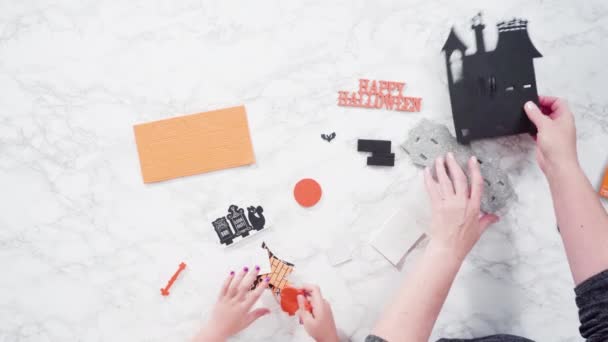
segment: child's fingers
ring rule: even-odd
[[[260,282],[254,290],[250,291],[246,294],[245,300],[247,306],[253,306],[261,296],[264,291],[268,286],[270,278],[266,277],[263,281]]]
[[[298,307],[299,305],[298,315],[302,323],[305,324],[309,321],[313,320],[314,318],[310,312],[306,310],[306,308],[305,299],[303,295],[298,295],[297,297]]]
[[[231,283],[234,277],[235,273],[234,271],[231,271],[229,275],[224,281],[220,290],[219,297],[220,298],[224,297],[227,293],[229,289]]]
[[[252,271],[248,272],[241,282],[238,289],[238,294],[236,295],[243,299],[245,296],[250,290],[259,272],[260,268],[259,266],[255,266],[255,267]]]
[[[252,311],[245,315],[245,326],[248,326],[253,323],[257,319],[270,313],[270,310],[267,308],[259,308]]]
[[[244,267],[242,271],[239,271],[232,281],[228,290],[227,294],[229,297],[233,297],[237,295],[240,284],[245,275],[247,274],[249,270],[248,267]]]
[[[302,288],[307,291],[308,294],[310,294],[311,302],[313,308],[321,308],[323,304],[323,298],[319,287],[315,285],[304,285]]]

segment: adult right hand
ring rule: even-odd
[[[576,144],[576,132],[573,114],[570,109],[565,100],[556,97],[540,96],[538,100],[546,115],[531,101],[527,102],[524,106],[525,111],[530,120],[534,123],[538,130],[537,139],[537,159],[540,167],[547,177],[559,169],[567,169],[572,166],[578,168],[578,160]]]

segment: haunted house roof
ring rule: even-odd
[[[454,28],[452,27],[450,31],[450,33],[447,39],[442,48],[442,51],[447,51],[445,52],[449,54],[451,51],[458,50],[464,51],[468,48],[456,34]]]
[[[514,19],[508,22],[502,22],[497,24],[499,33],[498,40],[495,51],[498,55],[507,54],[512,55],[515,53],[519,54],[523,56],[533,58],[542,57],[542,55],[535,47],[528,34],[527,27],[527,21],[520,19]]]

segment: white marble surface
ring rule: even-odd
[[[545,57],[536,61],[539,92],[568,98],[576,114],[581,164],[596,186],[607,162],[608,102],[606,95],[608,43],[608,4],[604,0],[576,1],[312,1],[5,1],[0,2],[0,240],[0,341],[185,341],[199,326],[227,269],[230,251],[219,247],[206,214],[243,198],[259,198],[275,226],[263,236],[277,254],[296,263],[298,280],[319,283],[333,305],[339,328],[354,340],[363,340],[392,292],[411,267],[411,260],[399,272],[367,243],[370,237],[406,196],[425,196],[409,191],[418,171],[397,148],[411,126],[424,116],[452,127],[441,47],[452,23],[470,44],[469,20],[480,8],[485,14],[489,49],[495,44],[494,22],[518,16],[529,18],[531,38]],[[569,271],[555,224],[546,183],[535,163],[531,138],[519,137],[480,143],[476,146],[501,157],[500,165],[510,173],[518,195],[498,225],[487,232],[464,264],[438,321],[433,337],[469,337],[497,333],[519,334],[541,341],[578,341],[578,323]],[[257,161],[255,165],[150,185],[142,184],[132,130],[135,123],[241,104],[246,104]],[[336,107],[337,90],[355,89],[359,77],[407,82],[406,95],[424,97],[421,114]],[[299,326],[275,311],[237,339],[241,341],[273,341],[308,340]],[[398,159],[394,168],[365,167],[365,156],[356,152],[356,138],[391,138]],[[304,176],[319,180],[325,193],[318,206],[303,210],[292,198],[292,186]],[[340,240],[355,247],[352,261],[336,268],[329,265],[326,252]],[[158,293],[181,260],[189,264],[167,299]],[[318,136],[335,130],[338,136],[330,145]]]

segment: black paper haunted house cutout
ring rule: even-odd
[[[523,110],[523,105],[530,100],[538,104],[538,99],[533,60],[542,56],[532,43],[527,31],[527,21],[519,19],[498,23],[498,41],[494,51],[486,51],[483,34],[484,27],[480,13],[473,18],[471,28],[475,31],[476,49],[475,54],[465,55],[467,47],[452,29],[442,49],[445,53],[448,82],[456,134],[458,142],[465,144],[477,139],[536,132],[534,125],[530,122]]]

